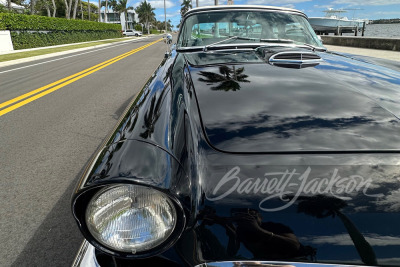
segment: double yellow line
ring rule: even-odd
[[[12,111],[29,103],[38,99],[59,89],[78,80],[106,67],[122,59],[127,57],[148,47],[162,40],[162,38],[153,42],[123,54],[79,72],[64,78],[57,81],[34,90],[25,94],[2,103],[0,103],[0,117]]]

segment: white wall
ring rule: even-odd
[[[12,44],[10,32],[8,30],[6,31],[0,31],[0,52],[14,51],[13,50],[13,44]]]

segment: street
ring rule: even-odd
[[[110,132],[129,103],[142,87],[161,61],[167,48],[158,36],[124,43],[117,43],[102,49],[94,49],[68,55],[0,68],[0,198],[1,202],[0,217],[0,266],[70,266],[83,239],[73,218],[70,207],[70,198],[77,181],[86,164],[105,138]]]

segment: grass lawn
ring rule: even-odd
[[[87,47],[104,44],[117,42],[125,40],[127,40],[127,38],[116,38],[116,39],[92,42],[88,43],[80,44],[74,44],[66,46],[51,48],[42,49],[24,52],[0,55],[0,62],[30,57],[59,52],[75,49]]]

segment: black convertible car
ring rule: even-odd
[[[393,68],[327,51],[313,31],[304,13],[291,9],[255,6],[219,6],[192,9],[184,16],[176,43],[127,111],[100,152],[88,166],[73,195],[72,202],[73,214],[86,240],[75,259],[74,266],[285,266],[365,265],[400,266],[400,73]]]

